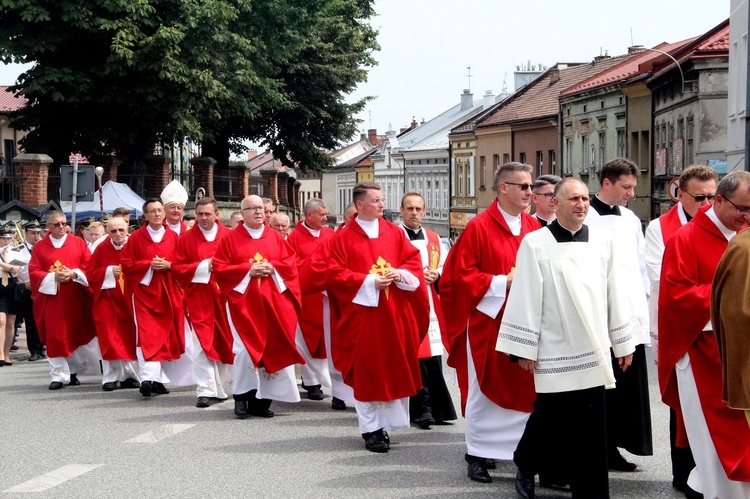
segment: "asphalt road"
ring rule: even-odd
[[[13,366],[0,367],[0,497],[70,498],[171,497],[344,497],[515,498],[513,462],[499,462],[491,484],[472,483],[466,476],[463,420],[426,431],[414,428],[391,432],[391,450],[387,455],[365,452],[353,407],[345,411],[331,411],[329,391],[324,401],[303,400],[297,404],[274,403],[275,418],[236,420],[231,400],[205,409],[195,409],[195,391],[181,388],[167,395],[145,399],[135,390],[101,391],[101,379],[95,376],[81,376],[82,385],[53,392],[47,389],[49,366],[46,361],[28,362],[23,340]],[[610,489],[612,498],[683,498],[671,485],[668,438],[668,410],[659,400],[653,358],[649,350],[651,394],[655,455],[650,457],[625,456],[639,465],[635,473],[610,473]],[[537,498],[571,497],[565,493],[537,487]],[[451,384],[457,402],[456,384]]]

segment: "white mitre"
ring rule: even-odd
[[[182,184],[176,180],[172,180],[164,189],[160,195],[162,203],[165,207],[172,203],[178,203],[184,207],[188,199],[188,194]]]

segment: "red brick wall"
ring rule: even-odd
[[[19,201],[20,201],[32,207],[38,207],[47,203],[48,201],[47,185],[49,173],[49,166],[53,160],[49,156],[42,154],[22,154],[17,156],[13,159],[19,190]]]

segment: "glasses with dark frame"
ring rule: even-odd
[[[703,202],[707,199],[709,201],[713,201],[716,196],[715,192],[714,194],[702,195],[695,195],[687,191],[683,191],[692,197],[695,201],[699,202]]]
[[[526,183],[518,183],[506,181],[502,183],[518,186],[522,191],[530,190],[532,188],[532,184]]]
[[[68,225],[67,222],[59,222],[55,223],[47,223],[47,226],[50,227],[60,228],[64,227]]]
[[[730,203],[731,205],[735,207],[740,215],[745,216],[750,215],[750,207],[744,206],[739,206],[732,202],[729,198],[725,197],[722,199],[724,199]]]
[[[242,208],[241,211],[248,211],[259,212],[264,210],[264,207],[262,206],[248,206],[250,207]]]
[[[538,193],[533,193],[538,196],[542,196],[548,200],[551,200],[554,196],[554,192],[551,192],[547,193],[542,193],[544,194]],[[524,188],[523,190],[525,190]]]
[[[126,232],[127,230],[128,229],[118,228],[114,228],[116,229],[110,229],[108,233],[115,234],[119,232]]]

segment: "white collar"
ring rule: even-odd
[[[513,235],[516,236],[520,235],[521,231],[521,216],[520,212],[517,216],[510,215],[501,208],[499,201],[496,204],[498,209],[505,220]]]
[[[65,242],[68,236],[67,232],[61,238],[57,239],[50,235],[50,240],[53,246],[57,249],[59,249]]]
[[[207,241],[212,242],[214,241],[218,232],[218,223],[215,223],[213,227],[209,230],[207,231],[203,229],[198,224],[198,227],[206,239]]]
[[[257,229],[253,229],[243,223],[243,227],[247,230],[248,234],[254,239],[259,239],[261,236],[264,230],[265,226],[260,227],[262,228]]]
[[[355,220],[361,227],[368,237],[372,239],[377,238],[379,233],[379,218],[372,221],[364,221],[357,217]]]
[[[723,224],[715,213],[713,206],[705,213],[709,218],[716,226],[728,241],[732,239],[737,232],[730,229],[723,225]]]
[[[303,224],[302,224],[310,233],[313,237],[319,237],[321,232],[321,228],[317,230],[310,227],[303,221]]]

